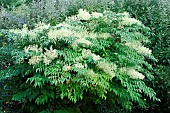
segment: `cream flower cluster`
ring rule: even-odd
[[[56,49],[53,49],[51,45],[50,49],[51,50],[49,50],[45,48],[46,51],[43,56],[43,62],[47,65],[49,65],[52,61],[53,60],[56,58],[57,58],[57,56]]]
[[[119,27],[121,27],[125,25],[130,25],[130,26],[134,24],[141,25],[142,25],[142,21],[141,23],[140,21],[135,19],[136,18],[131,18],[129,14],[130,13],[125,12],[123,13],[118,13],[115,15],[121,15],[124,17],[120,18],[123,20],[119,23]]]
[[[124,68],[126,67],[119,69],[123,72],[124,72],[128,75],[129,75],[130,78],[135,79],[144,79],[145,77],[145,76],[134,69],[132,68]]]
[[[103,14],[101,13],[96,12],[92,12],[91,16],[94,18],[104,17],[103,16]]]
[[[29,34],[34,35],[32,36],[36,36],[37,35],[33,32],[30,32],[28,29],[26,24],[24,24],[22,29],[21,30],[19,29],[10,29],[10,32],[12,32],[16,34],[20,34],[21,36],[25,36]]]
[[[88,70],[87,74],[92,76],[96,75],[94,71],[91,69],[89,70]]]
[[[86,28],[71,26],[73,25],[68,25],[68,23],[63,23],[56,26],[61,28],[59,29],[50,29],[48,33],[48,38],[52,40],[65,40],[64,38],[74,37],[77,39],[73,41],[75,42],[72,42],[71,46],[76,47],[78,47],[79,44],[82,44],[84,46],[93,46],[94,44],[85,38],[88,38],[86,37],[94,39],[99,38],[103,38],[105,39],[110,37],[112,36],[108,33],[101,33],[99,34],[92,32],[89,33],[86,29]],[[67,38],[66,40],[68,40]]]
[[[87,10],[79,9],[79,12],[77,16],[80,20],[89,20],[91,16],[89,13],[90,12],[85,11]]]
[[[69,36],[80,38],[78,39],[83,38],[88,36],[87,31],[85,28],[79,27],[76,26],[76,27],[63,22],[63,23],[57,25],[56,27],[58,27],[61,29],[50,29],[48,33],[48,34],[49,39],[55,39],[53,40],[62,38],[67,37],[71,37]]]
[[[102,38],[106,39],[110,37],[111,37],[110,33],[100,33],[99,35],[98,33],[98,38]]]
[[[33,52],[39,53],[37,52],[42,52],[42,48],[38,48],[38,45],[28,45],[30,46],[26,46],[24,49],[25,54],[26,53]]]
[[[82,68],[86,68],[88,66],[86,65],[82,65],[84,64],[78,62],[72,65],[73,66],[67,65],[67,64],[62,67],[63,70],[65,71],[69,71],[73,69],[74,68],[81,69]]]
[[[131,18],[126,16],[122,18],[121,26],[122,25],[134,25],[132,24],[142,25],[142,23],[140,21],[133,18]]]
[[[87,46],[91,45],[91,42],[90,41],[85,39],[86,38],[79,38],[81,39],[77,39],[72,45],[72,46],[76,47],[80,44],[84,44],[82,45]]]
[[[100,56],[93,53],[89,50],[84,49],[82,52],[82,57],[85,58],[92,57],[92,58],[96,64],[97,67],[102,70],[107,74],[111,76],[111,78],[115,77],[115,72],[113,71],[117,69],[115,68],[117,68],[115,64],[111,64],[107,62],[103,61],[101,61],[102,58]]]
[[[51,24],[47,24],[40,22],[39,23],[35,25],[35,29],[33,30],[39,31],[43,31],[45,29],[49,29],[50,25]]]
[[[128,68],[127,73],[130,77],[130,78],[135,79],[144,79],[145,76],[140,73],[134,69],[129,69]]]
[[[62,69],[65,71],[70,71],[72,67],[69,65],[64,65]]]
[[[28,63],[31,65],[34,65],[42,61],[42,55],[38,56],[33,56],[30,58]]]
[[[77,63],[73,65],[73,67],[78,68],[84,68],[85,66],[81,63]]]
[[[100,69],[101,69],[107,74],[111,76],[111,78],[115,77],[115,74],[114,69],[115,71],[117,67],[115,67],[117,66],[104,61],[101,61],[97,63],[97,67]]]
[[[92,57],[95,62],[96,62],[102,59],[100,56],[93,53],[89,50],[84,49],[82,52],[82,57],[85,58]]]
[[[37,64],[38,63],[42,61],[44,61],[42,62],[46,64],[44,65],[49,65],[52,61],[53,60],[56,58],[57,58],[56,49],[54,49],[53,50],[52,45],[49,50],[45,48],[46,52],[44,53],[42,53],[42,48],[38,48],[38,46],[36,45],[31,45],[27,47],[25,47],[25,53],[35,52],[37,54],[34,55],[30,58],[28,63],[31,65]],[[39,54],[37,53],[40,52]]]
[[[21,30],[19,29],[12,29],[9,31],[17,34],[20,34],[22,36],[28,36],[26,35],[30,36],[30,40],[35,40],[37,36],[38,31],[39,32],[41,32],[45,29],[47,29],[51,26],[48,24],[48,25],[43,23],[39,23],[35,25],[37,27],[33,30],[28,30],[28,28],[26,24],[24,24],[22,29]]]
[[[152,51],[150,49],[143,46],[142,45],[140,42],[133,43],[131,42],[126,42],[125,45],[134,49],[139,53],[144,55],[147,56],[152,54]]]
[[[69,19],[78,20],[89,20],[91,17],[96,18],[103,17],[103,14],[101,13],[96,12],[92,12],[91,14],[85,10],[81,9],[79,9],[79,13],[76,15],[69,17]]]
[[[51,30],[49,30],[48,34],[48,38],[51,39],[56,40],[60,40],[60,39],[62,40],[66,37],[71,37],[69,36],[78,38],[72,43],[72,46],[76,47],[80,44],[83,44],[84,46],[88,46],[92,43],[90,41],[85,39],[87,37],[89,37],[89,35],[93,36],[92,35],[91,33],[89,34],[88,35],[86,31],[84,31],[76,32],[76,31],[68,29],[64,27],[64,28],[56,30],[57,29]]]
[[[50,39],[57,39],[63,37],[68,37],[76,35],[76,34],[78,34],[73,31],[65,28],[57,30],[50,30],[48,33],[49,40]]]

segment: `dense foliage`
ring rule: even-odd
[[[23,103],[23,109],[24,109],[36,112],[46,112],[43,110],[59,109],[56,105],[57,103],[61,105],[70,105],[85,101],[89,101],[99,103],[103,100],[105,100],[115,106],[120,105],[126,110],[131,110],[133,105],[135,103],[144,108],[147,96],[153,100],[160,100],[155,96],[155,92],[151,88],[146,86],[143,79],[152,81],[153,77],[150,73],[152,66],[145,61],[146,58],[153,60],[155,60],[151,53],[152,51],[142,45],[147,42],[150,35],[150,30],[139,21],[130,17],[128,13],[119,13],[117,14],[110,11],[106,11],[102,13],[92,12],[91,14],[83,9],[80,9],[78,14],[67,18],[65,21],[56,26],[52,26],[41,23],[37,24],[34,30],[28,30],[27,26],[24,25],[23,29],[11,29],[8,31],[1,31],[1,35],[9,38],[13,41],[10,43],[2,44],[0,55],[1,55],[1,62],[5,63],[10,62],[10,66],[0,71],[1,75],[1,80],[5,80],[12,77],[13,79],[14,86],[12,86],[13,90],[12,100],[18,101]]]
[[[50,29],[54,29],[57,24],[61,23],[69,16],[78,14],[78,10],[81,8],[85,9],[90,12],[103,12],[106,10],[110,10],[117,13],[129,12],[132,17],[137,19],[141,21],[144,25],[150,28],[149,32],[146,32],[150,34],[141,33],[150,39],[149,43],[141,43],[143,44],[151,49],[154,56],[157,60],[152,60],[145,56],[145,61],[147,60],[154,68],[148,70],[155,76],[151,81],[147,79],[143,79],[146,85],[154,89],[161,101],[153,102],[149,99],[145,97],[147,104],[149,108],[150,112],[168,112],[170,104],[170,86],[169,82],[170,78],[169,70],[170,64],[170,51],[169,53],[170,45],[169,31],[170,19],[169,15],[170,11],[170,0],[16,0],[0,0],[0,4],[8,9],[1,8],[0,17],[0,29],[7,29],[22,29],[24,24],[26,24],[25,31],[23,30],[25,32],[29,29],[30,33],[39,32],[39,29],[37,32],[37,23],[41,22],[52,25],[45,31],[36,34],[36,36],[46,36]],[[10,66],[14,65],[11,52],[16,48],[12,45],[15,43],[13,38],[17,35],[6,30],[1,30],[0,35],[0,47],[6,47],[3,52],[5,52],[5,56],[1,55],[2,57],[6,59],[0,60],[0,69],[3,70]],[[94,105],[93,102],[86,101],[90,99],[86,99],[75,103],[79,106],[85,106],[82,109],[88,113],[93,111],[88,111],[89,108],[94,107],[99,111],[96,112],[102,112],[102,113],[114,111],[115,112],[123,112],[116,102],[114,108],[112,103],[108,102],[109,99],[103,100],[101,104]],[[16,85],[16,83],[11,81],[15,78],[13,77],[8,77],[8,80],[3,81],[6,85],[0,83],[1,86],[0,91],[7,92],[12,93],[7,90],[4,90]],[[63,101],[59,101],[59,103],[66,106],[71,105],[76,106],[74,105]],[[135,103],[132,108],[134,112],[140,112],[136,110],[136,106],[139,111],[138,105],[137,107]],[[85,24],[89,23],[89,21],[80,21],[83,23],[82,26],[88,27]],[[108,32],[109,27],[102,29],[102,33]],[[104,21],[99,21],[102,23],[97,27],[104,26],[108,25],[102,22]],[[99,29],[95,27],[96,30],[91,32],[101,32]],[[7,103],[11,98],[0,97],[6,99]],[[120,39],[119,38],[113,43],[119,43]],[[145,75],[145,71],[137,70]],[[46,48],[50,49],[50,45],[45,45]],[[136,46],[130,46],[137,50]],[[43,53],[47,50],[43,49]],[[25,82],[25,79],[21,80],[21,81]],[[4,93],[0,92],[0,96]],[[130,26],[134,29],[135,26]],[[146,68],[144,65],[143,67],[145,70]],[[37,44],[39,49],[40,45]],[[25,103],[24,105],[30,106]],[[122,35],[128,35],[119,33]],[[47,39],[43,39],[44,41]],[[25,58],[25,56],[22,57]],[[20,104],[23,105],[23,103]]]
[[[153,74],[155,78],[155,79],[152,83],[148,83],[151,88],[152,86],[161,100],[161,102],[156,103],[151,103],[150,104],[151,108],[151,112],[168,112],[170,109],[170,83],[169,85],[170,75],[169,71],[170,63],[170,51],[169,53],[170,47],[170,31],[169,27],[170,23],[170,5],[169,7],[170,1],[168,0],[140,0],[142,1],[136,0],[121,0],[122,1],[120,4],[120,0],[116,0],[115,0],[115,4],[112,8],[113,11],[117,11],[119,12],[123,11],[127,11],[135,18],[139,19],[144,24],[149,27],[150,27],[152,33],[151,36],[151,43],[147,44],[148,47],[153,50],[153,54],[158,60],[158,62],[151,62],[154,68]],[[156,104],[158,106],[153,106]]]

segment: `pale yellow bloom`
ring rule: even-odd
[[[119,70],[127,74],[127,76],[128,74],[130,78],[135,79],[144,79],[145,76],[140,73],[134,69],[132,68],[126,68],[124,67]]]
[[[142,45],[140,42],[136,42],[134,43],[130,42],[126,42],[125,45],[134,49],[139,53],[145,55],[145,56],[153,54],[152,53],[152,51],[150,49],[143,46]]]
[[[30,46],[26,46],[24,49],[25,53],[34,52],[39,53],[37,52],[42,52],[42,48],[38,48],[38,45],[28,45]]]
[[[85,66],[81,63],[77,63],[73,65],[75,68],[84,68]]]
[[[69,37],[74,35],[74,32],[68,29],[63,28],[65,29],[54,30],[50,30],[48,33],[49,40],[50,39],[55,39],[63,37]]]
[[[98,55],[92,54],[89,55],[92,56],[93,60],[96,62],[100,60],[102,58]]]
[[[46,56],[43,56],[43,63],[46,65],[48,65],[53,61]]]
[[[35,29],[33,30],[39,31],[43,31],[44,29],[48,29],[50,26],[50,24],[47,24],[40,22],[39,23],[35,25]]]
[[[36,23],[36,28],[32,30],[28,30],[28,28],[26,24],[24,24],[22,29],[21,30],[19,29],[12,29],[9,31],[17,34],[20,34],[22,36],[27,36],[28,35],[30,39],[31,40],[35,40],[37,36],[38,31],[39,32],[41,32],[45,29],[47,29],[51,26],[49,24],[47,25],[43,23],[38,23],[37,25]]]
[[[81,20],[89,20],[91,16],[89,13],[90,12],[85,11],[87,10],[79,9],[79,14],[76,16]]]
[[[128,68],[127,73],[130,77],[130,78],[135,79],[144,79],[145,76],[140,73],[134,69],[129,69]]]
[[[54,60],[56,57],[57,59],[56,49],[54,49],[53,50],[52,45],[49,50],[45,48],[46,52],[44,53],[42,53],[42,48],[38,48],[38,46],[36,45],[31,45],[27,47],[26,46],[24,50],[26,54],[27,53],[28,53],[32,51],[37,53],[40,52],[41,52],[41,55],[37,56],[37,55],[32,56],[29,60],[29,64],[32,65],[40,62],[41,61],[47,65],[51,63],[53,59]]]
[[[64,65],[63,68],[64,71],[68,71],[71,70],[71,66],[67,65]]]
[[[140,21],[133,18],[127,17],[126,16],[122,18],[121,26],[122,25],[132,25],[133,24],[142,25],[142,23]]]
[[[39,56],[33,56],[30,58],[28,63],[31,65],[37,64],[38,63],[42,61],[42,56],[41,55]]]
[[[90,50],[83,49],[82,54],[83,59],[84,58],[88,58],[90,54],[92,54]]]
[[[84,44],[82,45],[87,46],[91,45],[91,42],[83,38],[79,39],[77,39],[72,45],[76,47],[80,44]]]
[[[49,50],[45,48],[46,52],[44,53],[43,58],[44,58],[43,61],[46,65],[50,64],[52,61],[53,60],[56,58],[57,58],[57,56],[56,49],[53,49],[51,45],[50,49],[51,50]]]
[[[91,16],[94,18],[104,17],[103,16],[103,14],[101,13],[96,12],[92,12]]]
[[[85,58],[92,57],[94,61],[95,62],[96,62],[102,59],[100,56],[93,53],[89,50],[84,49],[82,52],[82,57]]]
[[[97,35],[99,36],[96,38],[102,38],[106,39],[110,37],[111,37],[110,33],[102,33]]]
[[[100,61],[102,62],[98,62],[97,65],[98,68],[103,70],[106,74],[110,75],[112,78],[115,77],[115,73],[114,70],[116,69],[116,65],[113,65],[104,61]]]
[[[87,74],[92,76],[96,75],[94,71],[91,69],[89,70],[88,70]]]

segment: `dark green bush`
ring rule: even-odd
[[[158,60],[158,62],[151,62],[154,67],[153,76],[154,74],[155,79],[152,84],[149,83],[151,87],[153,87],[159,97],[162,101],[158,103],[151,103],[149,106],[153,106],[150,108],[155,108],[150,110],[154,111],[157,112],[157,111],[162,112],[166,112],[170,111],[170,107],[169,109],[170,103],[170,94],[168,93],[170,90],[169,80],[170,76],[169,70],[170,64],[170,28],[169,30],[170,24],[170,5],[169,7],[170,1],[168,0],[115,0],[115,5],[112,7],[110,7],[112,11],[116,11],[120,12],[125,11],[129,12],[132,16],[138,19],[151,29],[152,34],[150,40],[151,38],[151,42],[146,45],[153,50],[154,57],[155,56]],[[153,107],[156,104],[157,106]]]

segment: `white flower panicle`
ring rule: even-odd
[[[66,20],[70,19],[73,20],[80,20],[78,16],[76,15],[72,15],[74,16],[68,17],[67,16]]]
[[[130,17],[129,13],[128,12],[124,12],[122,13],[118,13],[115,15],[123,15],[125,17]]]
[[[96,75],[94,71],[91,69],[89,70],[88,70],[87,74],[92,76]]]
[[[74,35],[76,34],[72,31],[68,29],[64,28],[63,29],[55,30],[50,30],[48,33],[49,40],[50,39],[57,39],[63,37],[69,37]]]
[[[85,11],[87,10],[79,9],[79,12],[77,16],[80,20],[89,20],[91,16],[89,13],[90,12]]]
[[[87,46],[91,45],[91,42],[90,41],[83,38],[79,39],[78,39],[71,45],[75,47],[76,47],[80,44],[83,44],[83,46]]]
[[[111,76],[111,78],[115,77],[115,73],[114,70],[116,69],[116,65],[113,65],[104,61],[100,61],[102,62],[98,62],[97,65],[98,68],[101,69],[107,74]]]
[[[136,50],[138,51],[138,52],[146,56],[149,55],[153,54],[152,53],[152,51],[150,49],[143,46],[142,46]]]
[[[37,28],[33,30],[39,31],[43,31],[45,29],[49,29],[50,25],[51,24],[47,24],[40,22],[34,26],[36,27],[34,28]]]
[[[122,22],[119,24],[124,25],[134,25],[132,24],[142,25],[142,23],[140,21],[133,18],[131,18],[126,16],[122,18]]]
[[[89,33],[84,36],[85,37],[89,37],[93,39],[97,38],[99,36],[95,33]]]
[[[128,74],[130,78],[135,79],[144,79],[145,77],[145,76],[134,69],[132,68],[126,68],[124,67],[119,70],[127,74],[127,76]]]
[[[51,46],[49,50],[46,48],[45,47],[46,52],[43,54],[50,59],[53,59],[57,57],[56,50],[57,49],[53,49],[52,46]]]
[[[101,33],[99,34],[92,32],[89,33],[86,29],[87,28],[82,28],[69,25],[65,23],[58,25],[64,27],[60,29],[53,29],[49,30],[48,34],[48,38],[50,39],[57,40],[63,40],[66,36],[67,38],[71,36],[72,37],[74,37],[78,39],[74,40],[74,43],[73,41],[71,46],[76,47],[80,46],[78,45],[80,44],[84,46],[94,46],[94,44],[90,41],[86,39],[87,37],[90,38],[94,39],[99,38],[103,38],[105,39],[110,37],[112,36],[108,33]]]
[[[73,65],[75,68],[84,68],[85,66],[81,63],[77,63]]]
[[[44,61],[43,62],[47,65],[51,63],[53,59],[54,61],[55,57],[56,59],[57,57],[56,49],[53,49],[51,45],[50,49],[51,50],[49,50],[45,48],[46,51],[43,56],[44,57]]]
[[[60,29],[53,29],[49,30],[48,34],[48,38],[51,39],[57,40],[59,39],[63,39],[64,37],[68,37],[72,36],[73,37],[77,37],[79,39],[85,40],[86,37],[89,37],[90,34],[88,34],[86,29],[84,27],[84,29],[80,27],[77,27],[69,25],[65,23],[63,23],[59,25],[56,25],[60,27],[62,26],[62,28]]]
[[[30,58],[28,63],[31,65],[33,65],[42,61],[44,61],[42,62],[46,64],[44,65],[47,65],[51,63],[53,59],[54,61],[55,57],[56,59],[57,57],[56,49],[54,49],[53,50],[52,45],[49,50],[45,48],[46,52],[44,53],[42,53],[42,49],[43,48],[38,48],[38,46],[36,45],[31,45],[27,47],[25,47],[25,53],[28,53],[32,51],[37,53],[40,52],[41,52],[41,54],[38,54],[34,55]]]
[[[68,19],[77,20],[86,20],[86,21],[90,19],[92,16],[92,18],[96,18],[103,17],[103,14],[101,13],[96,12],[92,12],[91,14],[85,10],[83,9],[79,9],[78,14],[70,17],[68,17]]]
[[[98,34],[98,38],[102,38],[106,39],[110,37],[111,37],[110,33],[100,33],[102,34]]]
[[[125,45],[134,49],[139,53],[144,55],[147,56],[152,54],[152,51],[150,49],[143,46],[142,45],[140,42],[133,43],[131,42],[126,42]]]
[[[96,12],[92,12],[91,16],[94,18],[104,17],[103,16],[103,14],[101,13]]]
[[[31,65],[34,65],[42,61],[43,59],[42,60],[42,55],[38,56],[33,56],[30,58],[28,63]]]
[[[39,32],[41,32],[45,29],[47,29],[51,26],[48,24],[43,23],[39,23],[35,25],[36,27],[36,28],[32,30],[28,30],[28,28],[26,24],[24,24],[22,29],[21,30],[19,29],[13,29],[9,31],[15,33],[17,34],[20,34],[22,36],[27,36],[28,35],[30,39],[31,40],[35,40],[37,36],[38,31]]]
[[[134,69],[129,69],[128,68],[127,73],[130,77],[130,78],[135,79],[144,79],[146,77]]]
[[[38,48],[38,45],[28,45],[30,46],[26,46],[24,49],[25,54],[26,53],[33,52],[39,53],[37,52],[42,52],[42,48]]]
[[[69,65],[64,65],[63,68],[64,71],[70,71],[71,70],[71,66]]]
[[[20,34],[21,36],[25,36],[29,34],[29,31],[26,24],[24,24],[22,29],[10,29],[10,32],[12,32],[16,34]]]
[[[96,62],[102,59],[101,58],[99,55],[91,54],[90,56],[92,57],[95,62]]]
[[[90,50],[83,49],[82,54],[83,59],[84,58],[88,58],[90,54],[92,54]]]
[[[85,58],[92,57],[95,62],[96,62],[102,59],[100,56],[93,53],[89,50],[84,49],[82,52],[82,57]]]

